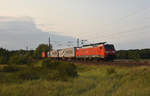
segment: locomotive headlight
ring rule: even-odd
[[[115,53],[115,51],[112,51],[112,53]]]

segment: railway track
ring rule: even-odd
[[[66,62],[71,62],[76,64],[80,64],[91,65],[106,65],[119,66],[130,66],[128,67],[132,66],[130,67],[135,66],[150,66],[150,61],[140,61],[126,60],[116,60],[112,61],[68,61]]]

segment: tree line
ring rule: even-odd
[[[37,59],[41,59],[41,54],[44,50],[46,52],[52,49],[52,47],[48,48],[50,47],[46,44],[41,44],[34,50],[22,50],[22,49],[20,50],[16,50],[10,51],[6,49],[2,48],[0,48],[0,64],[29,64],[37,60]]]
[[[116,52],[116,58],[119,59],[150,59],[150,49],[133,49],[135,50],[131,49],[129,50],[120,50]]]
[[[41,59],[41,54],[43,51],[48,52],[46,51],[52,50],[52,45],[49,49],[49,46],[46,44],[41,44],[34,50],[16,50],[10,51],[6,49],[2,48],[0,48],[0,64],[29,64],[37,60],[37,59]],[[118,50],[116,53],[116,59],[150,59],[150,49],[132,49],[128,50]]]

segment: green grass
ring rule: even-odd
[[[145,66],[133,67],[127,67],[107,66],[101,65],[97,66],[91,65],[90,66],[86,65],[77,65],[79,77],[72,79],[67,80],[69,81],[65,81],[45,80],[41,79],[35,80],[28,80],[21,82],[14,82],[10,83],[4,82],[5,83],[0,83],[0,96],[150,96],[150,67]]]

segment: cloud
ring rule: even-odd
[[[29,17],[0,17],[0,47],[7,47],[9,49],[25,49],[27,45],[30,48],[34,49],[35,48],[41,43],[46,43],[48,42],[48,38],[49,36],[48,32],[44,32],[38,28],[37,28],[36,24],[35,24],[33,19]],[[54,33],[50,35],[52,36],[51,37],[52,43],[53,44],[55,48],[65,47],[65,46],[67,43],[67,41],[74,41],[76,40],[72,37],[59,35]],[[61,44],[62,45],[58,47],[59,44]]]
[[[39,26],[44,27],[48,27],[51,29],[56,26],[55,25],[50,23],[49,25],[45,24],[35,24],[34,19],[30,17],[18,17],[0,16],[0,47],[4,47],[10,49],[25,49],[27,45],[29,48],[30,49],[34,49],[41,43],[48,43],[48,41],[49,33],[40,28]],[[116,33],[108,35],[105,36],[110,38],[103,38],[102,34],[94,31],[92,31],[85,34],[90,34],[84,36],[90,39],[86,39],[91,43],[94,43],[89,41],[92,41],[90,40],[98,39],[97,43],[100,39],[102,43],[102,41],[106,41],[109,43],[115,44],[116,49],[122,49],[141,48],[148,48],[150,47],[150,43],[148,41],[150,33],[149,32],[149,28],[147,28],[135,25],[137,26],[132,28],[126,29],[126,30],[122,28],[124,27],[113,27]],[[76,45],[76,39],[70,36],[60,35],[63,32],[55,32],[52,30],[53,33],[50,34],[51,38],[51,43],[53,44],[54,48],[58,48],[71,47]],[[96,34],[96,37],[92,38],[95,34]],[[73,31],[76,28],[72,28]],[[134,29],[135,30],[129,30],[130,29]],[[82,32],[78,34],[82,34]],[[121,31],[124,30],[125,30],[126,31]]]

